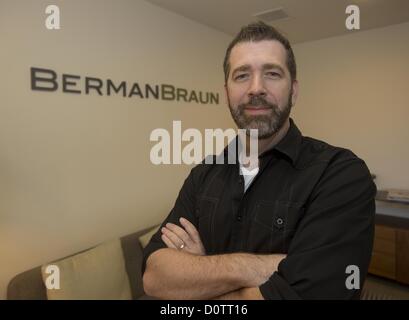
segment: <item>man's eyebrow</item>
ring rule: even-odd
[[[281,73],[285,74],[284,68],[279,65],[280,64],[270,63],[265,63],[267,64],[263,64],[262,67],[263,70],[278,69]],[[251,69],[251,66],[247,64],[245,64],[234,69],[232,73],[232,75],[233,75],[238,72],[243,72],[247,71]]]
[[[233,70],[232,75],[236,73],[237,72],[242,72],[247,71],[251,69],[251,66],[247,64],[240,66],[236,68]]]
[[[263,65],[263,70],[276,69],[277,69],[282,73],[284,74],[285,72],[284,70],[280,65],[272,63],[268,63]]]

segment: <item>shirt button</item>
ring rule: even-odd
[[[239,223],[242,219],[242,216],[240,215],[238,215],[236,219]]]
[[[276,221],[277,225],[280,225],[280,227],[283,223],[284,222],[282,218],[277,218]]]

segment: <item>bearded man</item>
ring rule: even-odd
[[[143,282],[145,292],[150,296],[165,299],[358,299],[368,268],[373,244],[376,188],[365,163],[349,150],[331,145],[313,138],[303,136],[290,116],[291,109],[295,105],[299,90],[294,53],[288,40],[274,28],[261,22],[244,26],[228,47],[224,61],[225,90],[230,112],[239,129],[256,129],[258,148],[256,165],[250,168],[242,160],[241,154],[236,153],[236,164],[213,164],[203,163],[193,168],[183,185],[173,208],[144,251]],[[348,280],[350,270],[357,271],[355,284]],[[232,143],[244,144],[238,136]],[[227,147],[221,156],[228,158]]]

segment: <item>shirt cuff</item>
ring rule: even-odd
[[[259,289],[261,293],[265,300],[301,300],[301,298],[281,276],[276,272],[269,278],[269,280],[260,286]]]

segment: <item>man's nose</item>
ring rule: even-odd
[[[266,91],[264,86],[264,82],[261,76],[254,76],[251,81],[248,93],[250,96],[257,95],[262,95],[262,96],[266,95]]]

